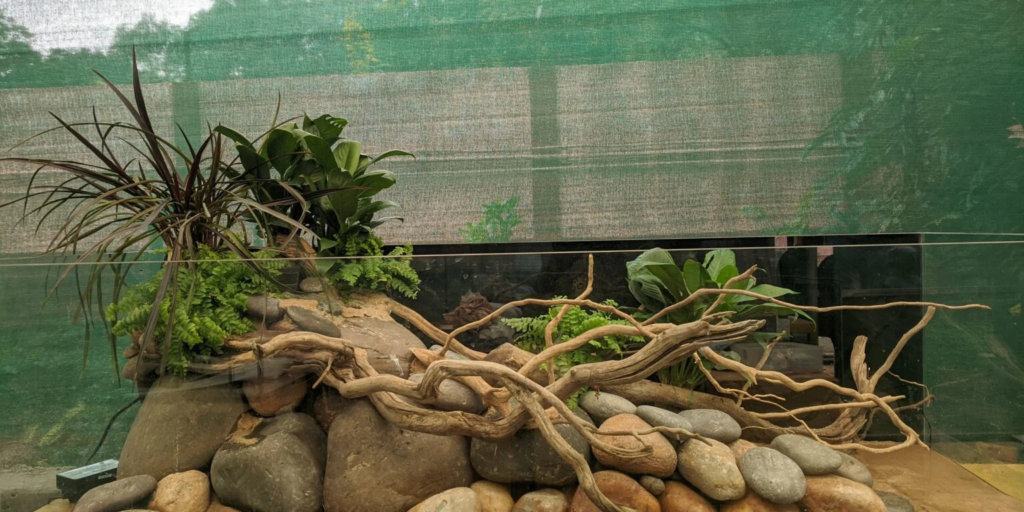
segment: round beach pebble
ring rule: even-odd
[[[734,500],[742,498],[746,491],[746,485],[742,475],[736,463],[734,455],[726,445],[710,438],[707,442],[693,438],[682,445],[678,454],[678,468],[684,479],[712,499],[722,501]]]
[[[777,437],[771,442],[771,448],[777,450],[791,459],[802,469],[805,475],[812,476],[831,474],[841,466],[843,461],[838,452],[823,444],[811,438],[792,434],[785,434]]]
[[[840,477],[831,475],[807,477],[807,491],[801,503],[809,512],[888,512],[887,507],[879,496],[870,488],[857,482]]]
[[[793,504],[802,499],[806,491],[806,479],[801,469],[795,462],[776,450],[770,448],[756,447],[746,452],[739,464],[740,471],[748,487],[757,494],[768,501],[777,504]]]
[[[752,442],[742,439],[737,439],[737,440],[727,444],[734,455],[738,464],[744,455],[751,449],[759,446]]]
[[[631,508],[636,512],[663,512],[657,499],[643,488],[636,480],[622,473],[615,471],[601,471],[593,474],[598,488],[608,499],[617,504]],[[599,508],[589,500],[582,488],[577,488],[571,504],[570,512],[600,512]]]
[[[599,440],[622,449],[641,450],[646,445],[654,450],[644,457],[625,458],[603,451],[598,446],[593,446],[593,454],[598,461],[605,466],[628,473],[661,477],[667,477],[675,471],[677,459],[673,446],[664,436],[657,432],[640,435],[638,440],[635,436],[623,435],[603,435],[602,432],[627,431],[639,431],[650,430],[651,426],[634,414],[619,414],[604,421],[595,435]]]
[[[881,499],[883,503],[887,508],[889,512],[914,512],[914,507],[907,499],[900,495],[895,493],[883,491],[876,491],[876,493]]]
[[[526,493],[514,505],[513,512],[568,512],[570,503],[565,494],[558,490],[552,489],[543,489]]]
[[[514,501],[506,485],[486,480],[481,480],[473,483],[470,488],[477,494],[478,500],[481,504],[481,512],[511,512],[514,505]]]
[[[633,403],[626,399],[610,393],[599,393],[592,391],[588,391],[579,399],[579,404],[599,425],[611,417],[621,414],[635,414],[637,409]]]
[[[784,505],[772,503],[759,496],[755,493],[751,491],[739,500],[723,503],[719,512],[800,512],[800,507],[796,504],[786,504]]]
[[[650,493],[655,496],[659,496],[665,491],[665,483],[662,479],[649,475],[644,475],[639,478],[639,483]]]
[[[663,427],[683,429],[688,431],[693,432],[693,427],[687,420],[678,414],[661,408],[647,405],[637,406],[636,415],[638,416],[649,424],[656,427]],[[669,440],[677,444],[686,440],[686,438],[676,439],[670,435],[665,435]]]
[[[713,409],[692,409],[683,411],[678,414],[688,421],[692,427],[692,432],[725,443],[730,443],[740,438],[742,430],[739,424],[729,415],[721,411]]]
[[[657,498],[661,508],[661,512],[716,512],[716,508],[706,499],[697,492],[681,482],[669,481],[665,483],[665,491]]]
[[[869,487],[874,487],[874,481],[869,469],[861,462],[855,458],[842,452],[838,452],[842,460],[842,464],[835,472],[836,475],[861,483]]]

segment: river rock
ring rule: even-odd
[[[771,444],[771,448],[779,451],[794,461],[803,470],[804,474],[810,476],[830,474],[837,470],[842,464],[843,460],[837,452],[829,447],[811,438],[793,434],[786,434],[776,437]]]
[[[324,291],[325,279],[314,276],[312,277],[308,277],[300,281],[299,287],[300,291],[307,293],[320,293]]]
[[[800,507],[796,504],[784,504],[786,505],[772,503],[759,496],[755,492],[748,491],[746,495],[739,500],[727,502],[721,505],[720,512],[800,512]]]
[[[410,374],[410,364],[412,357],[411,348],[426,348],[417,336],[399,324],[391,320],[385,320],[368,317],[347,318],[340,326],[341,336],[356,346],[366,350],[369,362],[378,372],[394,375],[404,378],[408,378]]]
[[[599,393],[592,391],[588,391],[582,395],[579,401],[579,406],[587,412],[599,425],[609,418],[619,414],[635,414],[637,408],[633,403],[626,399],[610,393]]]
[[[889,512],[914,512],[914,507],[907,499],[900,495],[895,493],[883,491],[876,491],[876,494],[879,496]]]
[[[657,499],[649,493],[633,479],[626,475],[615,471],[601,471],[594,474],[597,486],[605,496],[613,502],[630,508],[637,512],[662,512]],[[578,488],[575,493],[570,508],[571,512],[600,512],[599,508],[589,500],[582,488]]]
[[[453,379],[445,379],[438,387],[437,397],[435,401],[432,405],[439,409],[449,411],[461,411],[478,414],[485,410],[486,406],[478,396],[467,386]],[[420,373],[409,376],[409,380],[419,385],[423,380],[425,374]]]
[[[119,512],[138,504],[144,504],[156,488],[157,482],[154,477],[147,475],[140,475],[123,478],[91,489],[81,496],[73,510],[77,512]]]
[[[327,463],[324,485],[324,509],[328,512],[345,512],[356,510],[363,512],[398,512],[407,510],[419,502],[433,495],[452,488],[469,486],[473,481],[467,438],[459,436],[440,436],[404,430],[390,423],[380,415],[367,398],[350,401],[332,421],[328,436]]]
[[[201,468],[208,465],[223,441],[231,431],[238,417],[248,409],[238,388],[219,378],[187,379],[165,375],[156,381],[143,402],[122,448],[117,474],[119,478],[140,475],[162,478],[172,473]]]
[[[331,423],[336,416],[342,412],[347,405],[354,400],[344,398],[334,389],[327,386],[321,386],[312,392],[316,394],[313,404],[313,413],[314,417],[324,431],[329,432]]]
[[[286,309],[287,317],[296,325],[298,330],[321,334],[330,337],[342,337],[341,331],[330,319],[318,313],[300,306],[291,306]]]
[[[638,481],[646,490],[656,497],[661,495],[665,489],[665,482],[659,478],[649,475],[643,475]]]
[[[759,446],[752,442],[742,439],[737,439],[737,440],[727,444],[734,455],[738,464],[744,455],[750,450]]]
[[[688,486],[682,483],[673,481],[665,482],[665,490],[658,498],[659,503],[661,508],[661,512],[716,512],[716,508],[706,499]]]
[[[256,296],[249,296],[247,302],[247,312],[249,316],[253,318],[256,323],[269,326],[282,319],[285,313],[281,307],[278,299],[264,295],[258,295]]]
[[[550,446],[539,430],[529,429],[520,429],[516,434],[504,440],[492,442],[474,438],[471,442],[471,457],[473,468],[485,479],[501,483],[534,482],[541,485],[554,486],[570,485],[576,481],[576,476],[571,466],[562,459]],[[555,429],[567,442],[589,462],[591,455],[590,445],[581,434],[568,424],[556,424]]]
[[[776,450],[762,447],[755,447],[747,452],[738,465],[748,487],[760,496],[773,503],[780,504],[793,504],[800,500],[806,492],[806,479],[801,469],[795,462]]]
[[[310,416],[299,413],[285,413],[271,418],[261,419],[249,416],[239,422],[239,426],[214,457],[210,470],[212,484],[220,501],[235,508],[256,512],[290,511],[299,512],[316,512],[322,508],[325,434]]]
[[[482,512],[482,507],[479,499],[474,491],[467,487],[456,487],[442,492],[430,497],[411,508],[408,512]]]
[[[627,473],[665,477],[669,476],[676,470],[677,456],[672,445],[660,432],[641,435],[639,441],[636,437],[619,435],[603,435],[602,432],[621,431],[637,431],[650,430],[651,426],[634,414],[619,414],[608,419],[601,424],[596,435],[598,439],[610,445],[624,449],[641,450],[646,445],[654,449],[648,456],[634,458],[622,458],[594,447],[594,457],[604,465]]]
[[[243,385],[243,391],[249,404],[256,413],[262,416],[273,416],[282,412],[288,412],[295,409],[302,401],[307,393],[308,387],[305,375],[286,373],[276,378],[271,378],[267,376],[253,378],[245,381]]]
[[[514,505],[514,501],[507,486],[498,483],[485,480],[481,480],[473,483],[470,487],[477,495],[482,507],[481,512],[511,512]]]
[[[679,471],[686,480],[712,499],[723,501],[734,500],[742,498],[746,490],[746,484],[738,468],[732,453],[726,445],[714,439],[709,439],[707,443],[694,439],[683,444],[678,455],[678,461]]]
[[[678,414],[688,421],[692,427],[692,432],[725,443],[730,443],[740,438],[742,430],[739,424],[729,415],[721,411],[713,409],[691,409],[682,411]]]
[[[234,508],[229,507],[220,503],[218,499],[215,496],[206,511],[207,512],[242,512]]]
[[[59,499],[51,501],[42,507],[35,510],[35,512],[72,512],[72,506],[69,500],[65,499]]]
[[[692,426],[688,421],[678,414],[661,408],[647,405],[637,406],[636,415],[652,426],[658,427],[659,426],[682,429],[693,432]],[[677,439],[676,437],[666,434],[665,437],[676,446],[687,439],[685,437]]]
[[[807,478],[807,489],[806,494],[801,503],[810,512],[887,512],[886,506],[878,495],[870,488],[857,482],[840,477],[839,476],[816,476]]]
[[[523,495],[514,505],[513,512],[568,512],[570,505],[570,501],[563,492],[553,489],[542,489],[537,491],[529,492]]]
[[[210,504],[210,484],[208,476],[201,471],[191,470],[185,472],[170,474],[159,481],[148,506],[149,509],[160,512],[205,512]]]
[[[874,486],[873,478],[868,468],[861,462],[855,458],[847,454],[841,452],[837,452],[843,460],[840,466],[834,474],[860,483],[870,487]]]

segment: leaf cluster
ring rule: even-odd
[[[520,224],[522,220],[518,214],[517,209],[519,197],[515,196],[505,201],[494,201],[484,205],[481,220],[475,223],[467,223],[464,228],[460,228],[459,232],[465,243],[505,243],[510,242],[514,228]]]
[[[256,252],[254,264],[263,270],[257,273],[251,265],[239,260],[236,254],[222,251],[216,252],[205,246],[200,246],[194,268],[177,267],[176,287],[169,292],[169,296],[157,302],[157,296],[166,268],[159,271],[147,281],[131,288],[117,301],[110,304],[106,311],[106,319],[111,325],[111,332],[116,335],[131,335],[144,329],[156,303],[158,318],[154,332],[156,340],[164,343],[160,352],[166,356],[166,368],[177,374],[185,373],[189,362],[195,358],[219,354],[225,337],[252,331],[256,328],[246,315],[248,295],[266,293],[271,284],[264,275],[278,275],[287,261],[273,258],[276,253],[268,251]]]
[[[411,265],[412,245],[407,245],[394,248],[390,253],[384,255],[382,241],[371,233],[347,238],[345,252],[362,255],[361,257],[339,261],[327,260],[318,261],[318,266],[334,268],[331,278],[332,284],[342,284],[352,289],[375,290],[397,293],[409,298],[415,298],[419,290],[420,278]]]

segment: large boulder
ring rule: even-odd
[[[270,512],[286,510],[296,512],[316,512],[321,510],[325,461],[325,435],[314,419],[302,413],[284,413],[272,418],[260,419],[249,416],[239,423],[239,427],[215,455],[210,470],[212,485],[221,502],[236,508],[256,512]]]
[[[248,409],[239,389],[222,378],[186,379],[165,375],[158,380],[149,391],[129,432],[121,451],[117,476],[121,478],[146,474],[158,480],[169,474],[207,466],[241,414]]]
[[[522,429],[510,437],[500,441],[487,441],[474,438],[471,443],[471,459],[473,467],[483,478],[500,483],[533,482],[541,485],[556,486],[570,485],[577,480],[573,468],[559,456],[550,445],[539,430],[529,429]],[[569,424],[556,424],[555,429],[567,442],[589,462],[591,455],[590,445],[583,436]]]
[[[328,512],[404,512],[426,498],[443,491],[457,487],[467,487],[474,481],[467,440],[460,436],[440,436],[403,430],[391,424],[379,414],[368,399],[351,400],[332,420],[328,437],[327,464],[324,485],[324,509]]]
[[[410,348],[427,348],[417,336],[404,327],[394,321],[368,317],[347,318],[339,324],[340,336],[355,345],[366,350],[369,362],[378,372],[395,375],[405,378],[409,378],[412,355]]]

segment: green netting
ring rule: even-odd
[[[213,1],[180,26],[161,21],[162,7],[125,4],[109,16],[143,21],[119,27],[109,46],[85,22],[69,23],[68,8],[102,19],[109,6],[74,0],[11,3],[0,25],[0,139],[5,147],[53,123],[47,110],[71,119],[86,119],[93,104],[110,114],[116,108],[89,68],[96,68],[122,84],[128,80],[131,47],[138,47],[144,81],[163,131],[170,136],[175,122],[195,137],[210,123],[226,123],[254,136],[268,124],[280,91],[283,115],[329,112],[346,117],[371,150],[399,147],[418,153],[418,162],[393,166],[401,181],[388,195],[401,203],[407,222],[384,233],[392,241],[449,243],[461,240],[456,228],[477,218],[484,203],[517,197],[522,218],[513,239],[537,241],[796,233],[953,232],[1024,232],[1021,192],[1024,153],[1009,129],[1024,120],[1024,5],[1004,0],[906,2],[902,0],[823,1],[749,0],[624,2],[611,0],[551,1]],[[0,252],[35,251],[44,237],[6,225],[0,229]],[[0,168],[0,197],[8,200],[24,188],[26,169]],[[78,152],[70,139],[54,136],[19,148],[22,153]],[[41,28],[35,34],[19,24],[19,18]]]

